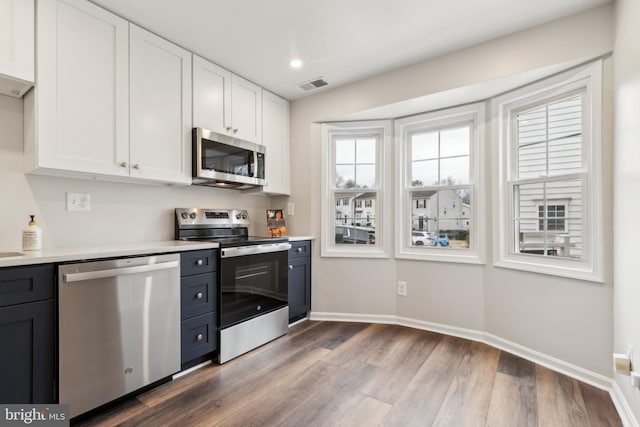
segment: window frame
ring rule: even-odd
[[[486,114],[485,101],[426,113],[395,120],[395,134],[398,139],[395,152],[396,156],[395,209],[396,216],[395,231],[396,236],[395,257],[399,259],[408,259],[477,264],[485,264],[484,256],[486,244],[485,220],[486,210],[486,197],[484,173],[482,167],[485,163],[484,143]],[[409,146],[411,142],[409,136],[417,131],[445,130],[463,124],[471,124],[469,155],[469,184],[455,185],[429,186],[429,190],[454,190],[460,187],[470,187],[472,204],[471,215],[464,219],[472,222],[469,232],[470,244],[468,248],[417,246],[412,245],[412,233],[411,218],[413,205],[411,194],[417,187],[411,186],[411,162]]]
[[[321,203],[322,223],[321,257],[368,258],[389,258],[391,254],[391,232],[394,227],[388,226],[392,221],[390,194],[390,173],[392,130],[392,125],[390,121],[373,121],[325,123],[321,125],[322,151],[322,192],[324,196]],[[335,243],[335,208],[332,201],[337,193],[352,190],[335,188],[335,137],[363,137],[365,136],[375,136],[377,141],[376,150],[376,189],[366,189],[366,192],[376,192],[376,202],[374,206],[376,230],[375,244],[361,244],[347,245]]]
[[[603,282],[603,245],[596,242],[603,242],[602,173],[602,59],[515,90],[495,98],[491,102],[491,109],[494,120],[493,133],[497,141],[496,154],[499,164],[494,176],[495,207],[494,228],[499,236],[494,242],[494,266],[598,282]],[[513,182],[517,162],[515,144],[514,113],[528,105],[542,104],[579,91],[583,94],[582,129],[582,170],[572,176],[584,180],[582,187],[583,224],[582,247],[584,255],[581,259],[565,257],[542,256],[520,253],[512,246],[515,239]],[[550,175],[549,179],[562,178],[571,179],[572,175]],[[546,180],[533,178],[527,181],[536,182]]]

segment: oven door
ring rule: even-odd
[[[220,251],[220,329],[227,328],[256,317],[288,306],[288,250],[291,245],[287,242],[225,248]]]

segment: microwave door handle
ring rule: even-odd
[[[253,150],[253,168],[249,167],[251,176],[255,178],[257,173],[258,163],[258,154],[257,150]],[[253,169],[252,171],[250,170]]]

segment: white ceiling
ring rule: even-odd
[[[305,92],[296,86],[321,76],[331,83],[329,88],[355,81],[430,58],[606,3],[611,0],[316,0],[106,0],[90,0],[95,3],[226,68],[283,97],[294,100],[326,89]],[[292,58],[299,58],[305,64],[295,71],[288,65]]]

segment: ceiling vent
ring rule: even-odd
[[[320,77],[317,78],[299,85],[297,86],[302,90],[307,92],[310,91],[326,86],[330,85],[329,84],[324,78]]]

